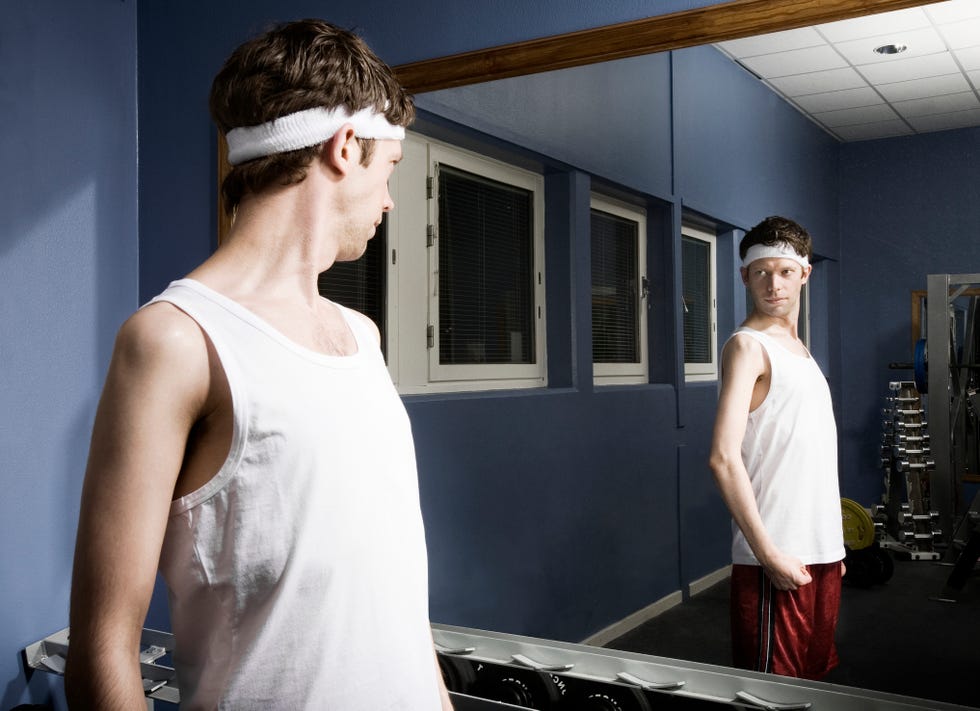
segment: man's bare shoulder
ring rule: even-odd
[[[767,372],[768,362],[765,351],[761,343],[749,334],[736,332],[727,342],[723,348],[722,355],[723,370],[729,380],[734,376],[740,375],[755,378]]]
[[[730,357],[735,359],[761,357],[763,350],[761,343],[755,338],[744,332],[735,332],[726,343],[723,349],[723,357]]]
[[[142,308],[129,317],[120,328],[116,338],[115,352],[116,356],[142,363],[170,363],[185,367],[196,360],[207,358],[206,342],[199,326],[190,316],[175,306],[166,302],[156,302]]]

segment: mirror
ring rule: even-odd
[[[617,60],[628,60],[643,55],[855,17],[870,11],[888,11],[926,4],[921,2],[831,2],[827,3],[795,2],[780,3],[787,10],[777,14],[760,2],[736,2],[639,22],[604,28],[408,65],[396,68],[400,78],[414,92],[424,96],[431,92],[464,92],[478,104],[482,83],[495,82],[493,91],[500,91],[507,82],[501,80]],[[622,61],[623,68],[638,67],[638,61]],[[493,99],[484,101],[484,106],[493,106]]]

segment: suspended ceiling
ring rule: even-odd
[[[719,43],[714,45],[833,136],[842,141],[858,141],[969,127],[980,125],[980,0],[950,0],[925,6]],[[875,49],[889,46],[906,48],[894,54],[881,54]]]

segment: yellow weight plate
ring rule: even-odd
[[[874,522],[867,510],[855,501],[842,497],[841,502],[844,544],[852,550],[858,550],[870,546],[874,541],[875,535]]]

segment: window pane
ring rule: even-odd
[[[441,165],[439,172],[439,355],[441,364],[527,364],[535,362],[533,285],[532,276],[533,194],[529,191]]]
[[[593,363],[635,363],[640,361],[638,326],[638,224],[634,221],[597,210],[592,210],[591,225]]]
[[[710,271],[711,245],[707,242],[683,235],[682,242],[683,300],[684,316],[684,347],[685,363],[711,363],[711,314]]]
[[[365,314],[375,322],[381,333],[381,345],[383,353],[387,354],[386,331],[386,294],[387,214],[379,226],[374,237],[368,241],[365,253],[358,260],[347,262],[337,262],[318,276],[319,293],[326,298]]]

